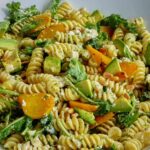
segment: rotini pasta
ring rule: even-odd
[[[75,9],[70,3],[66,2],[59,3],[59,0],[54,0],[48,9],[40,12],[34,5],[25,9],[20,7],[20,2],[12,2],[7,5],[8,12],[8,16],[4,22],[0,22],[0,69],[0,143],[5,149],[12,150],[106,150],[110,149],[121,150],[141,150],[150,145],[150,71],[149,67],[150,63],[149,54],[150,34],[142,17],[130,20],[123,18],[119,15],[115,14],[106,17],[98,10],[90,12],[85,8]],[[6,24],[7,29],[3,32],[3,24]]]

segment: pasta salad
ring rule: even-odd
[[[141,150],[150,145],[150,53],[150,33],[147,29],[143,18],[141,17],[130,20],[123,18],[117,14],[112,14],[106,17],[101,11],[97,10],[90,12],[84,8],[74,9],[70,3],[66,2],[61,3],[60,0],[53,0],[53,3],[45,11],[39,11],[34,4],[27,8],[22,8],[20,2],[11,2],[7,4],[7,11],[8,15],[5,20],[0,22],[0,142],[5,149],[12,150],[96,150]]]

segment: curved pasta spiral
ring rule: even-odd
[[[150,100],[142,102],[140,102],[139,107],[140,110],[147,113],[148,112],[150,112]]]
[[[26,94],[41,93],[46,93],[46,87],[45,83],[41,82],[42,83],[32,84],[27,84],[21,81],[20,81],[18,82],[17,82],[15,86],[15,90],[20,93]]]
[[[119,28],[116,28],[113,34],[112,39],[112,40],[119,39],[123,39],[124,35],[124,33],[122,29],[118,27]]]
[[[142,42],[136,41],[134,42],[130,45],[130,50],[132,51],[136,54],[138,54],[142,52],[143,48],[142,44],[140,43]]]
[[[109,148],[113,145],[115,145],[116,148],[120,150],[123,150],[123,145],[119,142],[114,141],[107,136],[108,135],[98,134],[86,134],[82,136],[73,137],[69,137],[61,136],[60,137],[58,141],[58,147],[63,148],[67,148],[71,150],[79,149],[84,148],[88,148],[88,149],[92,148],[101,147]]]
[[[76,34],[72,31],[68,32],[70,33],[56,32],[55,38],[58,42],[63,43],[80,44],[78,43],[80,43],[84,40],[83,39],[81,36],[77,35],[74,35]]]
[[[26,18],[22,19],[14,24],[13,25],[11,28],[14,34],[19,34],[21,30],[23,27],[24,26],[33,20],[33,18],[29,17],[31,18]]]
[[[103,48],[107,50],[106,52],[107,56],[112,58],[113,57],[117,57],[118,50],[116,48],[113,44],[112,42],[109,42],[105,44],[104,43]]]
[[[74,54],[75,53],[79,51],[79,47],[73,44],[63,43],[54,43],[56,44],[51,44],[46,46],[45,48],[45,52],[52,56],[54,56],[60,58],[62,60],[65,58],[72,58],[72,57]]]
[[[67,87],[69,88],[61,89],[59,96],[60,100],[62,100],[65,101],[63,100],[69,101],[74,100],[78,100],[80,97],[77,92],[72,89],[73,88]]]
[[[68,19],[74,20],[78,22],[79,23],[84,26],[88,20],[88,19],[81,14],[79,10],[75,11],[77,10],[74,10],[68,14]]]
[[[65,2],[63,3],[58,7],[57,12],[57,16],[60,18],[64,18],[67,14],[71,12],[73,8],[72,7],[68,2]]]
[[[138,60],[134,62],[137,64],[138,68],[134,75],[133,80],[133,84],[135,84],[135,87],[138,88],[142,87],[143,81],[144,83],[145,75],[145,65],[142,61]]]
[[[61,121],[65,129],[66,129],[71,132],[75,132],[73,133],[77,135],[81,134],[84,134],[88,132],[89,128],[89,124],[87,124],[87,123],[82,120],[84,119],[79,118],[78,115],[72,112],[71,109],[65,108],[65,110],[62,110],[59,115],[59,117],[57,113],[58,112],[54,112],[57,119],[58,117]],[[58,123],[58,121],[56,118],[53,123],[55,128],[57,131],[61,131],[61,129]]]
[[[145,27],[144,19],[141,17],[137,18],[136,17],[133,21],[133,22],[136,26],[138,28]]]
[[[10,111],[11,109],[15,109],[16,107],[15,103],[14,105],[15,100],[10,98],[6,98],[4,99],[0,99],[0,114],[2,114],[2,113]]]
[[[35,45],[34,40],[33,40],[30,38],[23,38],[20,42],[19,46],[22,48],[31,47],[35,47]]]
[[[111,128],[115,126],[115,118],[114,118],[110,120],[104,123],[103,123],[97,127],[98,131],[99,131],[104,134],[108,134],[108,132]]]
[[[99,68],[90,66],[84,66],[86,73],[91,75],[98,74],[100,72]]]
[[[16,145],[23,142],[24,140],[22,136],[23,135],[18,134],[14,134],[12,135],[8,138],[6,140],[4,143],[4,148],[7,148],[8,150],[12,150]]]
[[[124,129],[123,134],[120,140],[121,141],[126,141],[128,139],[133,138],[136,133],[140,132],[145,130],[149,124],[148,119],[148,117],[146,116],[142,116],[140,117],[129,127]]]
[[[2,49],[0,49],[0,58],[2,58],[4,54],[4,50]]]
[[[33,52],[32,53],[31,59],[29,64],[28,65],[26,72],[26,75],[27,77],[31,75],[36,74],[41,72],[41,67],[44,59],[43,58],[44,53],[43,52],[42,48],[35,48]]]
[[[131,33],[126,33],[124,37],[124,42],[130,47],[132,43],[134,43],[136,41],[136,37],[135,34]]]
[[[1,69],[0,74],[0,82],[2,83],[9,80],[14,79],[14,77],[8,73],[9,72],[3,71]]]

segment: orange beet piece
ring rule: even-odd
[[[38,93],[34,94],[23,94],[18,97],[18,101],[25,114],[33,119],[39,119],[43,117],[44,116],[48,115],[51,111],[55,104],[54,98],[50,95],[49,95],[42,93]]]
[[[41,32],[38,37],[38,39],[49,39],[54,37],[57,31],[61,32],[65,32],[66,30],[64,25],[60,23],[60,24],[53,25],[47,28],[46,28],[42,31]]]
[[[132,62],[121,62],[120,64],[122,71],[123,71],[130,77],[131,76],[136,72],[137,68],[138,68],[136,63]]]

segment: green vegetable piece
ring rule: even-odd
[[[60,73],[61,69],[61,60],[59,58],[50,56],[47,56],[44,61],[44,72],[47,73],[52,73],[50,74],[58,75]]]
[[[121,70],[121,68],[119,62],[117,58],[114,58],[107,66],[105,72],[108,72],[114,75],[118,72],[122,71]]]
[[[19,93],[18,93],[14,91],[4,89],[0,87],[0,94],[4,94],[12,96],[19,96]]]
[[[95,124],[96,123],[95,118],[96,117],[92,114],[94,113],[88,112],[86,111],[78,108],[74,108],[76,112],[80,115],[81,118],[90,124]]]
[[[93,17],[95,17],[96,21],[97,22],[103,19],[104,16],[103,15],[99,10],[95,10],[91,15]]]
[[[70,74],[72,78],[73,78],[75,82],[79,82],[83,80],[87,79],[87,75],[85,71],[84,67],[78,59],[73,58],[70,62],[69,67],[68,74]]]
[[[9,56],[5,59],[5,57],[2,61],[2,63],[6,71],[12,73],[20,71],[22,68],[21,62],[20,58],[18,54],[18,50],[10,50]]]
[[[119,50],[119,55],[122,57],[126,57],[130,59],[133,59],[133,55],[130,50],[128,46],[121,40],[119,39],[118,39],[114,40],[115,47],[116,46]]]
[[[146,61],[146,65],[150,66],[150,43],[149,43],[145,52],[144,55]]]
[[[121,97],[117,99],[112,106],[111,109],[112,112],[130,112],[132,110],[132,106],[130,102],[129,103],[129,99],[128,101],[125,97]]]
[[[0,22],[0,37],[2,37],[8,29],[10,22],[8,21],[2,21],[4,22]]]
[[[57,14],[57,10],[61,0],[53,0],[51,6],[50,5],[50,9],[52,16],[52,17],[56,17],[54,16]]]
[[[91,82],[88,78],[87,80],[85,80],[78,82],[75,86],[84,94],[88,97],[92,97],[93,96],[93,92],[92,89],[93,91],[92,87]]]
[[[19,45],[18,41],[13,39],[2,39],[1,37],[0,42],[0,48],[6,50],[11,50],[18,49],[18,45]]]
[[[0,141],[1,141],[7,137],[11,134],[16,132],[20,132],[23,128],[26,122],[26,117],[25,116],[20,118],[19,118],[14,121],[7,126],[1,130],[0,131]]]

